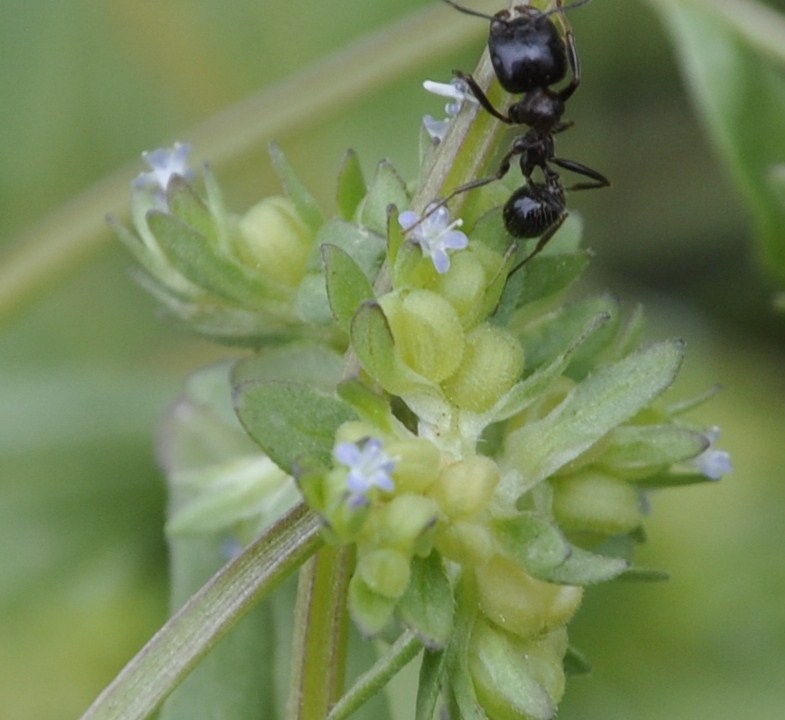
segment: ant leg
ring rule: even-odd
[[[572,120],[560,121],[551,131],[551,134],[556,134],[568,129],[574,126],[574,121]]]
[[[499,120],[507,124],[515,124],[508,116],[503,114],[495,108],[486,95],[471,75],[458,70],[453,70],[453,76],[461,79],[466,82],[477,100],[484,109]]]
[[[572,96],[579,86],[581,81],[581,65],[575,42],[574,34],[569,23],[564,14],[564,8],[561,0],[557,0],[556,3],[564,28],[568,60],[572,71],[572,78],[568,85],[557,93],[558,97],[564,102]],[[578,2],[568,7],[575,7],[584,4],[584,2]]]
[[[510,272],[508,277],[515,273],[542,251],[547,244],[560,228],[566,219],[569,213],[565,211],[561,213],[551,225],[550,225],[539,239],[533,251],[517,264]]]
[[[550,158],[550,162],[553,162],[561,167],[591,179],[591,182],[582,182],[564,189],[570,191],[574,190],[593,189],[607,187],[611,185],[610,180],[597,171],[575,161],[558,158]]]
[[[522,152],[518,144],[519,139],[518,137],[508,152],[503,156],[498,169],[494,174],[486,177],[470,181],[453,189],[445,198],[439,200],[428,204],[419,220],[404,231],[409,232],[418,226],[440,208],[446,205],[454,198],[459,195],[468,191],[482,187],[503,178],[511,168],[511,158],[516,155]]]

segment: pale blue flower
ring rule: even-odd
[[[708,429],[704,434],[709,443],[708,448],[702,453],[696,457],[690,462],[704,475],[713,480],[719,480],[723,476],[731,472],[733,468],[729,453],[725,451],[718,450],[715,446],[720,434],[720,428],[715,426]]]
[[[440,83],[428,80],[423,82],[424,90],[450,100],[445,106],[447,117],[443,120],[438,120],[429,115],[424,116],[423,123],[426,131],[433,140],[439,142],[443,140],[451,121],[462,109],[464,102],[478,103],[465,80],[461,78],[454,78],[450,83]]]
[[[161,148],[151,151],[142,153],[142,159],[151,167],[151,171],[139,174],[133,183],[134,190],[150,190],[157,200],[165,206],[165,193],[172,176],[178,175],[190,180],[195,176],[194,170],[189,166],[188,160],[192,147],[189,143],[182,143],[176,142],[172,148]]]
[[[463,232],[453,229],[462,225],[462,219],[452,220],[448,208],[440,206],[433,210],[426,208],[423,217],[412,211],[405,211],[399,214],[399,223],[405,231],[411,230],[411,240],[419,245],[424,255],[430,256],[438,273],[445,274],[450,269],[450,259],[447,251],[465,249],[469,242],[468,237]]]
[[[395,461],[386,454],[381,440],[374,438],[369,438],[357,443],[340,443],[334,448],[333,455],[338,462],[348,467],[347,486],[349,491],[351,505],[366,505],[369,501],[368,494],[374,487],[391,493],[396,488],[392,476],[395,466]]]

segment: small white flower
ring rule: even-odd
[[[422,217],[413,211],[404,211],[399,216],[399,223],[405,231],[412,229],[412,240],[419,245],[424,255],[430,256],[436,270],[439,274],[446,274],[450,267],[450,260],[447,250],[458,250],[465,249],[470,241],[464,232],[453,229],[462,225],[462,219],[451,220],[449,210],[443,205],[431,211],[427,207]]]
[[[704,434],[709,443],[709,447],[702,453],[693,459],[691,462],[703,475],[713,480],[718,480],[726,474],[731,472],[733,469],[729,453],[725,451],[717,450],[715,446],[720,434],[720,428],[715,426],[707,430]]]
[[[355,443],[340,443],[334,448],[333,455],[338,462],[349,467],[347,482],[351,505],[366,505],[369,501],[367,494],[374,486],[390,493],[396,488],[392,476],[395,466],[395,461],[384,452],[382,440],[373,438]]]
[[[464,102],[478,103],[465,80],[461,78],[454,78],[450,83],[440,83],[428,80],[423,82],[423,86],[426,91],[452,100],[444,106],[448,117],[443,120],[438,120],[427,114],[423,119],[423,124],[430,137],[438,142],[443,140],[450,122],[461,110]]]
[[[151,171],[139,174],[133,183],[133,189],[138,190],[150,190],[159,201],[165,206],[165,193],[168,185],[173,175],[179,175],[190,180],[196,175],[187,162],[192,148],[190,144],[176,142],[172,148],[159,148],[153,151],[142,153],[142,159],[150,166]]]

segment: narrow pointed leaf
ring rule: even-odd
[[[362,303],[373,299],[373,289],[369,280],[350,255],[336,245],[324,244],[321,249],[324,265],[327,294],[331,310],[337,323],[345,332],[349,332],[354,314]]]
[[[237,263],[227,256],[217,253],[209,240],[203,235],[168,214],[152,210],[148,215],[148,223],[160,246],[173,266],[188,279],[201,288],[231,302],[247,305],[257,304],[269,294],[266,284],[259,279],[253,277]]]
[[[315,234],[324,222],[323,214],[312,194],[300,180],[285,155],[281,147],[272,141],[269,145],[269,153],[274,167],[289,197],[294,204],[298,214],[303,221],[311,230]]]
[[[359,159],[356,152],[350,149],[345,154],[338,176],[337,193],[336,193],[339,212],[344,219],[351,220],[367,191],[366,185]]]
[[[683,359],[685,345],[680,340],[661,343],[598,370],[574,388],[561,404],[542,420],[528,424],[508,437],[511,464],[519,474],[516,483],[517,491],[522,492],[549,476],[587,450],[617,426],[630,419],[672,384]]]
[[[433,551],[428,558],[413,557],[411,564],[411,577],[409,585],[399,604],[399,610],[403,619],[410,628],[415,631],[423,644],[431,650],[446,647],[452,630],[453,610],[453,596],[451,586],[442,566],[441,557]]]

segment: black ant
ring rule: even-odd
[[[535,249],[510,272],[515,272],[542,250],[567,217],[564,195],[565,191],[607,187],[611,183],[604,175],[580,163],[554,156],[554,135],[570,127],[572,123],[562,120],[566,102],[580,85],[581,68],[573,34],[567,23],[563,36],[549,16],[586,4],[590,0],[579,0],[565,7],[562,0],[556,0],[556,8],[544,12],[528,4],[516,6],[513,11],[503,10],[492,16],[463,7],[452,0],[443,1],[463,13],[490,20],[488,48],[497,79],[507,92],[524,96],[509,107],[506,114],[497,110],[470,74],[454,71],[455,76],[465,81],[482,108],[507,125],[528,125],[530,130],[514,140],[494,175],[461,185],[438,205],[443,205],[456,195],[503,178],[509,171],[513,157],[520,156],[519,164],[527,184],[512,193],[503,210],[504,227],[515,238],[540,238]],[[552,164],[590,179],[565,188]],[[565,79],[569,67],[572,79],[559,91],[550,87]],[[532,174],[537,167],[542,171],[544,182],[533,181]]]

